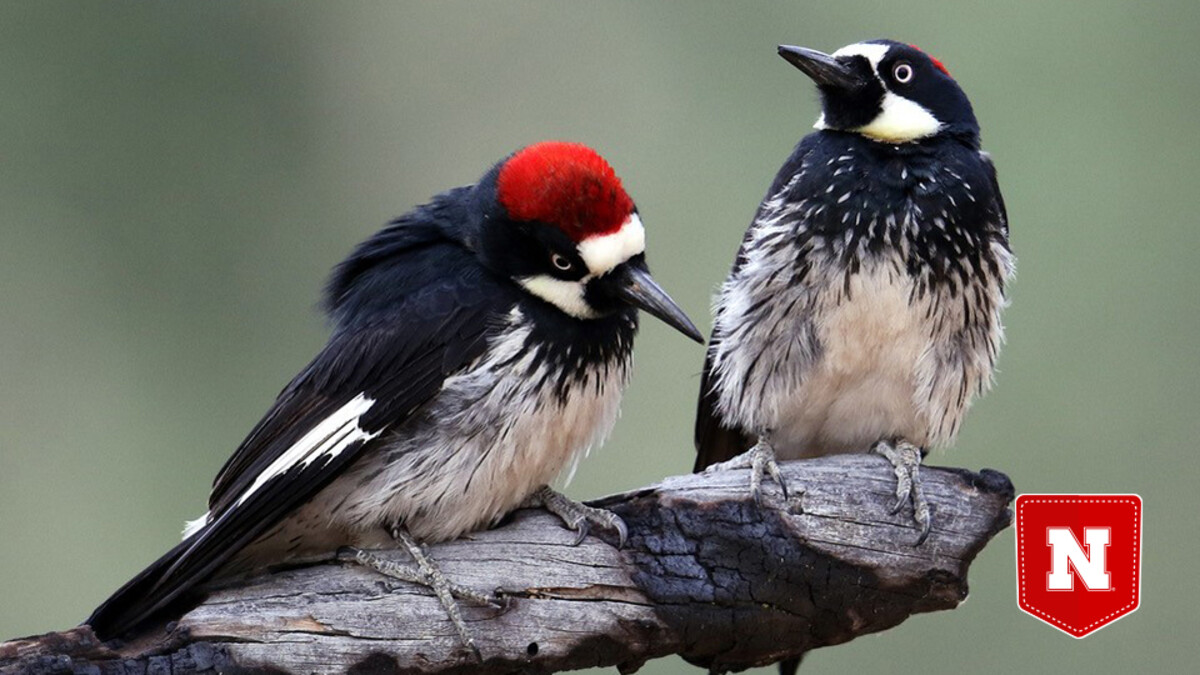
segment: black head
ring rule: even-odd
[[[548,141],[523,148],[497,165],[475,188],[485,216],[479,235],[479,252],[486,266],[511,278],[527,292],[578,319],[595,319],[632,307],[644,310],[701,343],[703,338],[685,314],[650,276],[645,261],[645,232],[637,210],[612,168],[599,154],[584,145]]]
[[[966,95],[941,63],[916,47],[889,40],[875,40],[847,45],[830,55],[803,47],[779,46],[780,55],[809,76],[818,85],[822,99],[822,115],[815,128],[856,132],[878,141],[889,143],[906,143],[941,135],[955,135],[977,145],[979,129],[972,107]]]

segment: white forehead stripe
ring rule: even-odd
[[[617,231],[608,234],[590,237],[579,243],[577,247],[579,253],[591,274],[598,276],[604,274],[633,257],[645,251],[645,236],[643,224],[635,212],[622,225]]]
[[[833,57],[858,56],[862,56],[870,62],[873,69],[877,71],[880,63],[889,49],[889,45],[872,43],[857,43],[843,47],[832,54]]]

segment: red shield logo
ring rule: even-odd
[[[1023,611],[1077,638],[1082,638],[1136,610],[1140,602],[1142,502],[1138,495],[1059,495],[1025,494],[1016,499],[1016,518],[1018,605]]]

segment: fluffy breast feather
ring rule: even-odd
[[[485,356],[462,373],[448,378],[441,392],[425,411],[384,438],[382,446],[365,456],[291,519],[295,523],[315,520],[334,531],[349,532],[358,543],[374,541],[388,524],[404,524],[416,538],[427,541],[449,540],[493,523],[519,505],[531,492],[572,468],[584,452],[603,441],[613,427],[630,368],[628,351],[609,362],[580,365],[559,387],[546,385],[556,364],[540,355],[537,341],[529,339],[533,329],[519,308],[508,315],[508,325],[493,339]]]
[[[946,164],[940,170],[918,163],[894,162],[875,175],[864,175],[862,158],[852,146],[840,153],[804,156],[764,202],[744,242],[736,268],[717,296],[712,358],[718,413],[725,422],[754,434],[770,431],[777,452],[784,458],[862,451],[881,438],[902,437],[926,447],[950,443],[973,396],[987,390],[1003,336],[999,315],[1005,303],[1004,286],[1013,269],[1002,209],[985,183],[964,181],[960,164]]]

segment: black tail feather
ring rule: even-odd
[[[803,656],[784,660],[779,662],[778,667],[780,675],[796,675],[797,672],[802,662]]]
[[[153,590],[162,581],[164,573],[173,566],[188,548],[191,541],[185,541],[180,543],[141,572],[115,592],[97,608],[84,623],[90,626],[100,639],[107,640],[119,637],[151,620],[174,601],[179,599],[180,592],[166,596]]]

